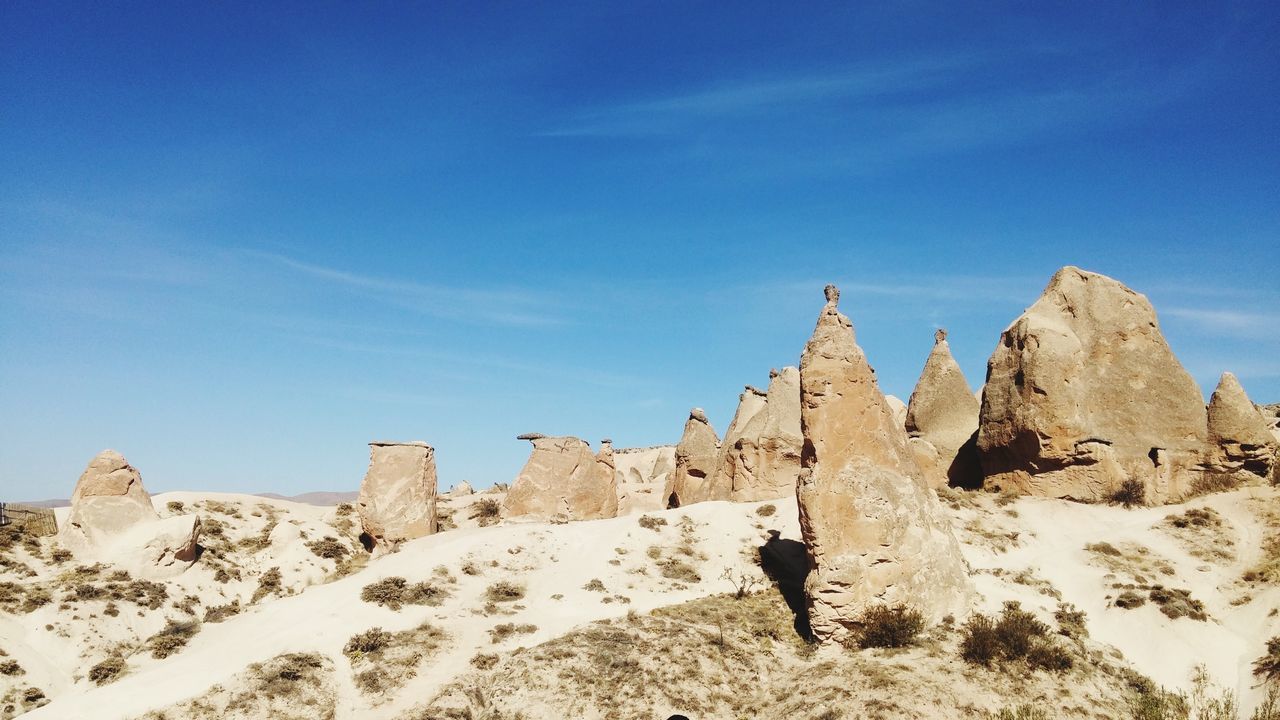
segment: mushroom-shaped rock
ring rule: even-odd
[[[645,448],[627,448],[615,450],[613,457],[619,502],[618,515],[624,515],[653,511],[665,508],[666,497],[664,493],[668,486],[668,481],[675,466],[675,445],[665,445]]]
[[[507,517],[546,520],[587,520],[616,517],[618,500],[611,447],[599,457],[592,453],[588,443],[578,438],[566,437],[538,437],[532,440],[533,448],[530,457],[512,485],[504,500],[504,513]]]
[[[365,545],[379,552],[391,551],[401,542],[433,534],[437,531],[437,474],[433,448],[424,442],[405,442],[375,441],[370,444],[370,463],[356,499]]]
[[[704,412],[699,408],[693,408],[685,425],[684,432],[675,450],[675,468],[665,491],[666,507],[678,507],[698,502],[730,499],[731,488],[725,483],[718,482],[720,477],[717,471],[719,460],[719,441]]]
[[[932,447],[935,458],[931,463],[918,463],[932,486],[936,488],[947,484],[974,487],[981,485],[981,468],[978,460],[975,434],[978,427],[980,403],[971,390],[950,350],[945,330],[939,329],[935,334],[935,342],[908,404],[904,425],[909,437],[923,439]],[[918,461],[928,450],[913,448]]]
[[[905,603],[914,607],[931,620],[965,612],[972,592],[959,546],[934,493],[926,487],[906,447],[905,434],[894,422],[889,406],[861,349],[857,346],[850,320],[837,310],[838,291],[828,285],[826,302],[800,363],[801,415],[804,449],[797,492],[801,529],[812,569],[805,585],[812,629],[816,639],[842,641],[855,631],[862,612],[872,605]]]
[[[800,466],[800,453],[802,442],[800,431],[800,393],[798,368],[788,367],[772,372],[767,394],[749,386],[741,396],[737,413],[722,442],[717,485],[729,487],[732,501],[751,502],[793,495]]]
[[[981,409],[977,443],[986,484],[1044,496],[1094,500],[1109,497],[1127,481],[1142,482],[1151,501],[1166,501],[1184,496],[1198,476],[1206,439],[1205,407],[1200,389],[1178,361],[1160,331],[1155,311],[1147,299],[1112,278],[1067,266],[1055,274],[1039,299],[1005,330],[989,362]]]
[[[1243,388],[1232,373],[1224,372],[1207,408],[1209,451],[1205,472],[1227,478],[1232,483],[1272,480],[1280,444],[1272,435],[1264,418],[1249,399]]]

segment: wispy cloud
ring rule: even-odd
[[[460,287],[400,280],[365,274],[318,265],[278,254],[254,250],[242,250],[244,254],[266,259],[302,276],[339,285],[394,306],[450,320],[493,323],[525,327],[562,325],[570,322],[547,295],[517,289]]]
[[[1217,309],[1202,309],[1182,307],[1170,307],[1160,311],[1161,316],[1175,318],[1192,324],[1201,332],[1210,335],[1262,340],[1274,340],[1280,333],[1280,314]]]
[[[974,62],[969,56],[860,66],[835,73],[786,77],[760,77],[727,81],[682,94],[631,101],[582,109],[566,126],[536,134],[549,137],[651,135],[677,131],[689,122],[708,118],[757,113],[833,100],[847,101],[908,92],[942,83],[958,70]]]

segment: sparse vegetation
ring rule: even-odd
[[[326,559],[340,560],[350,553],[350,549],[343,543],[336,538],[331,536],[324,536],[326,537],[306,543],[306,547],[316,556]]]
[[[429,623],[424,623],[416,628],[395,633],[388,632],[379,627],[375,627],[351,637],[344,647],[343,652],[351,664],[356,684],[364,694],[380,695],[403,684],[416,673],[416,668],[424,658],[434,653],[446,643],[448,637],[443,631]]]
[[[493,603],[502,602],[513,602],[522,599],[525,595],[525,586],[505,581],[500,581],[491,585],[486,589],[485,594],[486,599]]]
[[[499,655],[487,653],[481,653],[471,657],[470,664],[481,670],[486,670],[491,668],[497,664],[500,660]]]
[[[344,646],[343,653],[350,659],[354,660],[362,656],[371,654],[380,651],[392,641],[392,634],[385,631],[380,627],[375,627],[352,636]]]
[[[222,621],[241,612],[240,600],[236,599],[229,603],[206,608],[203,620],[206,623],[217,623]]]
[[[1133,609],[1145,605],[1146,601],[1145,597],[1131,590],[1125,590],[1118,595],[1113,602],[1115,606],[1125,609]]]
[[[166,506],[169,511],[173,513],[180,513],[184,510],[185,504],[181,501],[169,501]]]
[[[11,676],[9,677],[24,675],[25,671],[17,661],[10,659],[0,662],[0,675]]]
[[[640,527],[651,530],[656,532],[660,532],[662,528],[669,524],[665,518],[654,516],[644,515],[639,518],[638,523]]]
[[[1076,608],[1073,604],[1060,602],[1054,616],[1059,628],[1059,634],[1072,639],[1081,640],[1089,636],[1086,623],[1086,613]]]
[[[490,526],[499,521],[501,516],[501,505],[496,499],[490,498],[480,498],[470,505],[469,519],[476,520],[478,525],[482,527]]]
[[[489,632],[492,643],[499,643],[504,641],[516,634],[529,634],[537,631],[537,626],[530,624],[521,624],[505,623],[494,626]]]
[[[1267,641],[1265,653],[1253,663],[1253,673],[1265,682],[1280,684],[1280,635]]]
[[[1110,495],[1109,500],[1113,503],[1119,504],[1126,508],[1146,505],[1146,486],[1142,480],[1135,478],[1128,478],[1122,482],[1118,488]]]
[[[88,673],[88,679],[99,686],[107,684],[116,680],[125,672],[127,666],[123,658],[118,656],[112,656],[92,666]]]
[[[257,586],[250,602],[253,604],[258,602],[269,595],[279,595],[282,589],[282,575],[279,567],[273,566],[261,575]]]
[[[170,619],[165,627],[159,632],[148,639],[146,645],[154,658],[162,659],[178,652],[200,631],[200,624],[196,622],[176,622]]]
[[[1160,608],[1161,612],[1172,619],[1184,617],[1199,621],[1207,621],[1208,617],[1201,602],[1191,597],[1189,591],[1184,589],[1168,588],[1158,585],[1150,587],[1149,594],[1149,599]]]
[[[764,578],[743,572],[736,572],[730,567],[726,567],[721,575],[721,579],[727,580],[734,587],[734,598],[741,599],[751,594],[760,586],[764,583]]]
[[[1030,612],[1022,610],[1018,602],[1007,602],[997,620],[982,614],[975,614],[964,626],[960,653],[967,662],[988,667],[997,661],[1008,662],[1022,660],[1033,670],[1065,671],[1073,667],[1073,661],[1069,654],[1049,637],[1049,628]]]
[[[385,606],[393,610],[399,610],[405,605],[419,605],[438,606],[450,595],[447,589],[425,582],[410,584],[404,577],[392,576],[365,586],[361,593],[361,599],[367,602]]]
[[[756,515],[762,517],[768,517],[773,516],[776,512],[776,506],[772,504],[766,504],[757,508],[755,512]]]
[[[597,578],[594,578],[583,586],[584,590],[592,592],[608,592],[602,581]]]
[[[860,628],[857,638],[857,645],[862,648],[901,648],[912,644],[924,627],[924,617],[919,611],[904,604],[899,604],[894,606],[874,605],[866,609],[858,621]]]

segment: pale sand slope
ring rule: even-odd
[[[393,699],[371,715],[348,677],[339,686],[337,717],[392,717],[462,670],[477,652],[536,644],[589,621],[658,607],[728,590],[729,584],[717,578],[725,566],[756,573],[753,552],[766,538],[752,505],[710,503],[659,513],[671,524],[657,532],[640,527],[635,516],[562,525],[508,524],[497,527],[458,529],[404,544],[399,553],[383,557],[355,575],[265,604],[217,624],[207,624],[182,652],[160,661],[141,654],[131,657],[129,675],[99,689],[86,682],[77,683],[48,705],[25,716],[32,718],[129,718],[203,693],[214,683],[225,682],[248,665],[287,652],[320,651],[345,666],[341,648],[353,634],[377,625],[391,632],[411,628],[428,619],[451,635],[451,645]],[[401,576],[413,581],[433,579],[433,569],[443,564],[457,579],[452,596],[439,607],[407,606],[398,613],[360,600],[361,587],[386,576]],[[702,582],[686,585],[660,577],[646,551],[652,545],[676,546],[682,540],[676,522],[686,515],[695,523],[696,546],[706,560],[692,559],[702,574]],[[485,605],[484,589],[501,578],[523,583],[527,594],[516,614],[496,616],[477,614]],[[486,631],[503,622],[535,624],[537,632],[495,647]],[[779,516],[768,520],[786,537],[799,537],[794,502],[781,503]],[[630,602],[602,603],[602,594],[582,589],[591,579],[600,579],[612,593],[630,598]],[[482,573],[471,577],[460,570],[470,560]]]
[[[1010,575],[1025,570],[1050,583],[1064,599],[1085,611],[1092,639],[1114,646],[1140,671],[1166,687],[1188,689],[1190,672],[1202,662],[1219,685],[1235,690],[1247,708],[1262,697],[1251,671],[1251,663],[1263,653],[1266,639],[1280,634],[1280,616],[1268,614],[1280,604],[1280,586],[1247,588],[1239,581],[1244,570],[1258,561],[1264,531],[1257,510],[1267,507],[1280,509],[1280,489],[1256,487],[1197,498],[1185,504],[1126,510],[1118,507],[1023,497],[1001,509],[989,500],[982,512],[969,508],[952,512],[959,529],[979,516],[986,531],[1018,532],[1015,545],[1001,553],[970,531],[960,530],[962,546],[988,610],[994,611],[1007,599],[1051,612],[1057,601],[1042,594],[1037,587],[1010,581]],[[1109,600],[1120,592],[1110,585],[1127,579],[1109,571],[1084,546],[1101,542],[1124,548],[1136,543],[1150,550],[1140,558],[1149,565],[1162,559],[1172,566],[1174,574],[1146,573],[1147,580],[1172,588],[1186,588],[1203,603],[1210,620],[1201,623],[1188,618],[1168,619],[1152,602],[1130,610],[1115,607]],[[1198,559],[1171,534],[1157,527],[1166,517],[1204,506],[1215,509],[1229,525],[1227,536],[1235,535],[1235,559],[1230,561]],[[1006,570],[1002,578],[982,571]],[[1189,534],[1207,534],[1203,530],[1191,528]],[[1209,547],[1226,547],[1209,539]]]
[[[326,584],[306,585],[308,559],[285,548],[261,559],[243,558],[248,564],[283,563],[298,595],[269,600],[221,623],[207,624],[180,653],[159,661],[140,651],[129,658],[130,674],[103,688],[71,679],[73,660],[50,654],[48,664],[65,679],[50,693],[55,701],[25,718],[130,718],[204,694],[213,684],[228,682],[248,665],[286,652],[317,651],[334,659],[338,718],[398,718],[465,672],[476,653],[506,653],[547,641],[597,619],[613,618],[730,590],[720,574],[724,567],[757,574],[754,553],[770,528],[793,540],[798,537],[795,501],[791,499],[756,504],[705,503],[649,514],[669,522],[656,532],[639,526],[637,516],[561,525],[508,523],[490,528],[467,527],[415,541],[352,576]],[[1249,586],[1239,581],[1244,569],[1255,563],[1268,530],[1260,517],[1270,508],[1280,509],[1280,492],[1273,488],[1249,488],[1196,499],[1185,505],[1132,509],[1032,498],[1006,499],[983,493],[943,493],[982,598],[977,609],[995,613],[1005,600],[1018,600],[1048,621],[1060,598],[1087,612],[1087,627],[1094,641],[1115,647],[1138,671],[1171,688],[1188,688],[1191,668],[1203,662],[1218,683],[1239,691],[1247,709],[1259,698],[1249,668],[1269,637],[1280,635],[1280,617],[1268,613],[1280,604],[1280,587]],[[342,647],[352,635],[377,625],[392,632],[414,627],[427,620],[451,635],[442,651],[424,661],[416,677],[380,703],[358,692]],[[1210,620],[1168,619],[1152,602],[1131,610],[1114,607],[1115,585],[1136,582],[1125,565],[1131,554],[1144,581],[1187,590],[1203,603]],[[402,576],[411,581],[439,581],[439,565],[456,578],[451,597],[438,607],[408,606],[397,613],[359,600],[361,587],[386,576]],[[700,582],[681,583],[663,578],[647,550],[654,545],[670,550],[684,543],[679,519],[690,518]],[[1166,517],[1201,507],[1214,508],[1226,524],[1221,536],[1193,527],[1181,536],[1206,539],[1198,549],[1223,550],[1226,557],[1196,557],[1188,544],[1160,525]],[[511,614],[484,614],[484,589],[499,579],[522,583],[528,591]],[[280,510],[317,533],[337,522],[333,509],[291,505]],[[531,623],[539,629],[494,645],[487,632],[499,623]],[[37,635],[44,617],[2,618],[0,640],[17,624],[28,636]],[[1087,551],[1084,546],[1104,542],[1118,549],[1123,558]],[[592,578],[602,580],[608,595],[583,589]],[[763,504],[777,505],[777,515],[761,518],[754,513]],[[184,578],[178,579],[203,592],[203,581]],[[207,495],[183,494],[188,506]],[[246,509],[264,500],[243,496]],[[209,571],[198,566],[187,573],[196,578]],[[601,601],[619,594],[631,603]],[[466,507],[459,507],[454,516],[466,522]],[[470,505],[482,496],[470,496],[458,506]],[[474,576],[462,572],[465,565],[480,571]],[[156,498],[158,507],[176,495]],[[36,612],[57,613],[53,605]]]

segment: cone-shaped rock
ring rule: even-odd
[[[886,394],[886,401],[891,411],[895,425],[905,428],[906,416],[908,408],[906,403],[894,395]]]
[[[118,535],[128,528],[137,524],[160,519],[143,484],[140,473],[119,453],[113,450],[104,450],[92,459],[79,479],[71,497],[71,509],[61,534],[65,536],[78,535],[91,543],[106,536]]]
[[[1195,481],[1205,447],[1206,421],[1203,397],[1195,382],[1176,359],[1160,331],[1155,311],[1146,298],[1108,277],[1066,266],[1055,274],[1039,299],[1005,330],[988,364],[977,442],[986,483],[1038,495],[1093,500],[1107,498],[1127,480],[1142,482],[1150,502],[1181,498]]]
[[[379,442],[370,443],[370,464],[361,486],[357,501],[357,508],[366,542],[372,549],[389,550],[401,542],[433,534],[437,531],[437,475],[433,448],[423,442]]]
[[[182,572],[196,560],[201,521],[196,514],[183,515],[160,519],[143,484],[140,473],[121,454],[107,449],[93,458],[77,483],[71,499],[71,510],[58,535],[59,542],[82,560],[101,559],[145,577],[162,578]]]
[[[693,408],[686,423],[681,440],[676,447],[675,465],[666,494],[666,507],[677,507],[703,501],[730,499],[731,488],[721,481],[717,471],[719,462],[719,441],[704,412],[699,408]]]
[[[935,332],[935,343],[909,401],[904,425],[909,436],[927,441],[934,452],[935,458],[930,465],[920,462],[922,454],[917,451],[916,458],[931,485],[937,487],[949,484],[970,487],[980,484],[981,472],[973,439],[978,427],[980,403],[970,388],[950,350],[945,330]]]
[[[667,498],[664,494],[675,466],[675,445],[667,445],[644,448],[625,448],[614,451],[615,474],[618,490],[619,503],[618,514],[623,515],[653,511],[665,508]]]
[[[863,611],[871,605],[907,603],[932,620],[965,612],[971,591],[959,546],[933,492],[924,485],[906,447],[904,432],[894,424],[892,413],[855,338],[850,321],[837,310],[838,290],[828,285],[827,302],[801,358],[801,419],[804,442],[803,463],[797,490],[801,528],[812,568],[805,585],[811,625],[817,639],[841,641],[853,632]]]
[[[504,501],[504,514],[509,517],[550,520],[588,520],[616,517],[618,508],[618,498],[611,445],[598,457],[592,453],[588,443],[574,436],[551,437],[536,435],[531,440],[533,447],[530,457],[513,484]]]
[[[767,394],[748,386],[741,396],[738,411],[722,443],[718,484],[729,486],[731,499],[738,502],[751,502],[793,495],[800,466],[801,435],[800,430],[800,393],[798,368],[787,367],[780,371],[772,371],[769,389]]]
[[[1227,371],[1222,376],[1208,406],[1208,439],[1212,449],[1206,465],[1209,473],[1226,476],[1234,482],[1246,482],[1272,479],[1279,445],[1272,435],[1263,416],[1255,407],[1234,375]]]

